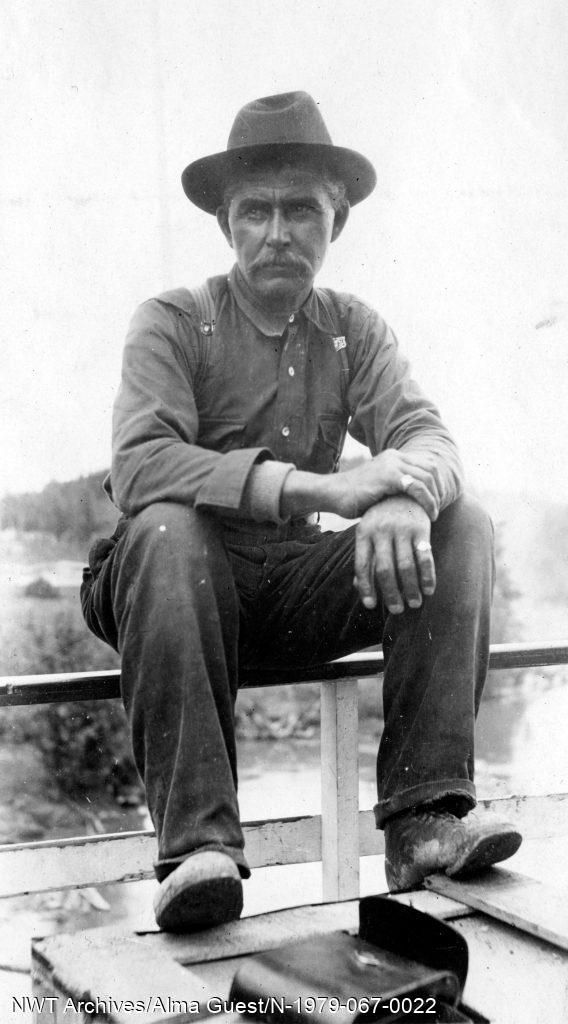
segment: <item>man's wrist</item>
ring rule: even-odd
[[[285,478],[281,492],[280,501],[280,510],[282,518],[316,512],[327,512],[334,511],[329,481],[333,479],[333,475],[324,475],[298,470],[292,470]]]

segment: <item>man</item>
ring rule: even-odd
[[[512,855],[522,839],[509,823],[474,814],[473,729],[487,667],[493,565],[491,524],[479,506],[461,497],[462,473],[456,448],[436,409],[412,380],[394,337],[379,315],[352,296],[313,287],[327,250],[345,226],[350,206],[365,199],[375,186],[375,172],[363,155],[333,145],[314,100],[300,91],[254,101],[237,114],[226,151],[191,163],[181,179],[188,198],[216,219],[237,260],[229,276],[211,278],[203,289],[171,291],[142,305],[134,316],[125,348],[122,384],[115,406],[110,495],[124,514],[113,539],[94,545],[82,592],[83,611],[92,630],[121,652],[123,697],[158,842],[156,918],[164,930],[191,930],[238,917],[242,909],[242,879],[249,875],[238,812],[234,708],[241,666],[317,664],[382,640],[385,655],[384,728],[377,762],[377,827],[385,829],[387,878],[390,889],[413,888],[431,871],[470,872]],[[336,471],[346,431],[369,447],[372,458],[350,471]],[[361,521],[341,533],[322,533],[312,518],[322,511]]]

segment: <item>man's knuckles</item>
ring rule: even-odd
[[[399,557],[397,559],[397,564],[398,572],[406,579],[416,579],[416,568],[414,560],[409,557]]]
[[[392,563],[389,565],[383,565],[377,564],[375,571],[375,574],[383,594],[386,592],[394,594],[398,594],[398,590],[394,568]]]

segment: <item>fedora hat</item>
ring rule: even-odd
[[[214,214],[222,202],[226,185],[237,177],[269,164],[298,163],[330,174],[345,184],[347,199],[352,206],[369,196],[376,183],[376,173],[370,161],[355,150],[334,146],[315,100],[302,90],[257,99],[243,107],[237,114],[230,133],[226,150],[194,161],[185,168],[182,175],[182,185],[187,197],[204,211]]]

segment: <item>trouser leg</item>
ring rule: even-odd
[[[174,502],[152,505],[129,521],[126,530],[93,584],[82,596],[86,621],[121,653],[121,689],[131,731],[135,761],[144,782],[148,806],[158,836],[159,856],[156,872],[159,880],[195,849],[221,849],[233,857],[245,877],[250,873],[245,859],[236,792],[237,779],[234,713],[237,682],[239,607],[233,579],[215,521]]]
[[[320,662],[383,640],[386,665],[383,690],[385,723],[377,760],[378,803],[375,810],[378,827],[393,813],[450,795],[467,807],[475,805],[474,768],[474,724],[488,665],[490,609],[493,581],[492,528],[488,516],[475,501],[463,497],[443,512],[432,528],[432,542],[438,580],[436,592],[417,610],[406,608],[403,614],[391,617],[383,606],[369,612],[363,607],[353,586],[355,527],[338,534],[325,534],[315,545],[283,544],[271,557],[260,598],[262,617],[252,618],[247,643],[247,662],[298,665]]]
[[[456,798],[463,811],[475,805],[474,768],[474,726],[488,667],[490,612],[494,576],[492,527],[489,518],[476,502],[462,498],[444,511],[432,528],[431,538],[437,576],[436,592],[417,610],[407,609],[402,616],[388,616],[383,641],[385,668],[383,694],[385,724],[377,760],[378,801],[374,811],[380,828],[388,817],[408,808],[449,796]]]

